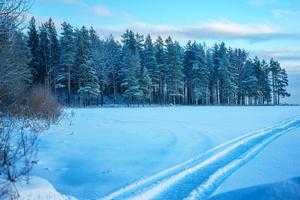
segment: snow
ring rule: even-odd
[[[31,178],[28,185],[24,180],[24,182],[20,182],[16,185],[19,195],[19,196],[18,200],[75,200],[75,198],[69,197],[61,194],[57,192],[54,188],[47,180],[37,177],[31,177]]]
[[[135,183],[142,183],[147,185],[149,179],[155,180],[159,177],[165,178],[172,174],[173,176],[181,172],[184,165],[190,168],[197,166],[198,158],[207,160],[222,150],[232,147],[233,143],[242,139],[251,132],[260,130],[266,127],[272,127],[285,119],[294,119],[300,112],[300,107],[283,106],[279,107],[268,106],[264,107],[224,107],[220,106],[212,107],[182,107],[175,107],[123,108],[103,108],[73,109],[74,117],[66,117],[58,124],[42,135],[40,143],[39,161],[34,170],[33,174],[46,179],[61,193],[70,195],[80,199],[97,199],[132,186],[126,186]],[[195,190],[199,185],[195,184],[186,191]],[[279,181],[291,178],[286,176],[281,176]],[[67,109],[66,113],[70,114],[72,109]],[[243,167],[245,167],[255,161],[255,159]],[[235,184],[238,185],[238,180],[234,180]],[[227,191],[233,189],[228,186]],[[230,168],[224,168],[225,172]],[[261,184],[257,181],[255,185]]]
[[[264,147],[273,140],[282,134],[299,126],[300,126],[300,120],[292,120],[279,126],[256,132],[238,139],[214,149],[215,153],[209,156],[205,155],[194,159],[174,169],[179,169],[179,172],[176,171],[172,173],[172,170],[168,170],[166,174],[155,175],[155,178],[150,178],[146,181],[142,181],[113,194],[104,199],[123,199],[127,198],[132,199],[182,199],[195,187],[199,186],[198,188],[191,192],[187,199],[206,199],[219,185],[224,179],[256,155]],[[224,149],[222,149],[228,145],[230,146]]]
[[[259,199],[267,199],[272,194],[273,199],[300,199],[300,172],[299,168],[300,164],[300,156],[299,152],[300,146],[300,130],[296,129],[284,135],[270,145],[263,151],[252,161],[237,171],[223,183],[219,189],[214,194],[211,199],[246,199],[255,199],[259,193]]]

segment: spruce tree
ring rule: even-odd
[[[40,58],[39,40],[39,36],[38,31],[37,31],[35,22],[36,22],[34,17],[32,17],[29,23],[27,35],[28,35],[28,39],[27,44],[30,50],[31,56],[32,56],[29,65],[31,67],[33,75],[33,81],[35,84],[42,83],[42,80],[37,76],[41,73]]]

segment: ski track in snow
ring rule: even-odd
[[[145,199],[207,199],[220,185],[225,179],[254,157],[265,147],[278,137],[287,132],[300,126],[300,118],[287,120],[275,126],[266,128],[237,138],[220,145],[194,158],[168,169],[162,171],[154,175],[136,182],[108,195],[101,199],[105,200],[116,199],[134,199],[138,200]]]

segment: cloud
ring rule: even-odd
[[[117,14],[112,12],[107,6],[100,4],[92,5],[88,3],[81,0],[37,0],[38,2],[51,3],[61,3],[66,5],[75,6],[85,10],[87,10],[97,16],[105,17],[109,17],[116,16]]]
[[[94,11],[96,15],[101,16],[112,16],[112,14],[111,10],[109,10],[106,6],[102,5],[97,5],[91,8],[94,10]]]
[[[253,55],[263,58],[267,60],[273,58],[277,60],[281,63],[281,66],[285,68],[288,72],[295,73],[300,73],[300,48],[283,48],[285,49],[271,50],[256,50],[250,51],[250,54]]]
[[[289,10],[283,9],[276,9],[272,11],[273,15],[277,17],[286,17],[293,16],[295,17],[299,15],[299,13]]]
[[[220,22],[214,21],[216,22],[208,22],[197,25],[191,26],[179,26],[159,24],[150,24],[142,22],[134,22],[129,25],[125,26],[116,26],[96,27],[98,31],[102,34],[106,35],[110,33],[116,36],[121,35],[126,29],[130,29],[136,32],[144,34],[150,34],[154,36],[160,35],[164,37],[169,36],[169,35],[179,40],[193,39],[197,40],[201,39],[224,40],[237,40],[235,39],[246,40],[252,42],[256,42],[277,39],[300,39],[300,34],[292,33],[286,33],[275,27],[264,24],[252,25],[248,25],[222,21]]]
[[[300,49],[296,48],[290,48],[288,49],[274,50],[270,51],[266,50],[257,50],[256,53],[257,55],[270,59],[270,58],[274,58],[286,61],[296,61],[300,62]]]
[[[295,73],[300,74],[300,64],[296,63],[281,63],[281,66],[285,68],[288,72],[295,74]]]

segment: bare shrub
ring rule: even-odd
[[[32,90],[21,92],[18,98],[17,98],[19,102],[14,105],[13,108],[13,114],[17,116],[25,116],[31,119],[43,120],[48,123],[54,123],[58,120],[60,115],[61,115],[61,108],[55,97],[47,90],[43,87],[41,86],[37,86],[31,89]]]
[[[52,124],[57,122],[61,114],[61,109],[55,98],[44,89],[41,87],[37,87],[25,92],[20,93],[17,99],[5,112],[0,114],[0,192],[0,197],[5,195],[11,198],[18,196],[18,192],[15,186],[16,182],[21,179],[25,179],[29,182],[29,174],[36,162],[35,160],[37,152],[37,146],[39,133],[40,133],[46,129]]]

